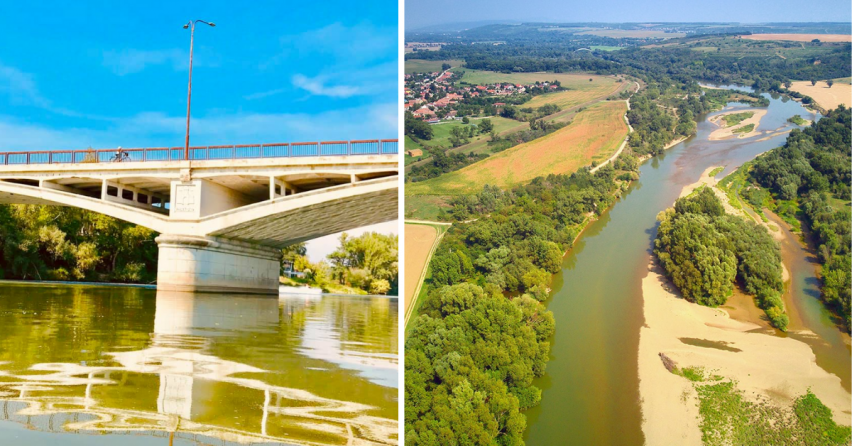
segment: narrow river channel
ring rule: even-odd
[[[0,436],[5,444],[48,445],[169,445],[386,444],[396,442],[398,429],[398,304],[396,299],[329,296],[298,296],[262,297],[158,292],[152,289],[71,285],[41,285],[0,282]]]
[[[564,261],[563,271],[554,278],[553,292],[547,304],[556,318],[556,331],[552,344],[552,358],[547,367],[547,374],[536,383],[543,389],[542,404],[528,411],[528,424],[525,439],[528,445],[642,445],[644,441],[641,425],[642,414],[638,386],[638,356],[639,330],[644,322],[641,281],[647,274],[658,213],[673,204],[684,186],[695,183],[709,166],[726,166],[719,179],[759,154],[784,144],[786,132],[760,142],[767,134],[745,139],[710,141],[707,136],[717,127],[706,120],[717,113],[711,113],[698,124],[696,135],[642,164],[640,178],[614,206],[588,227]],[[808,252],[785,249],[785,256],[797,257],[786,297],[804,301],[795,303],[802,325],[816,333],[829,345],[816,351],[818,363],[848,383],[850,358],[848,339],[833,324],[819,301],[814,266],[798,269]],[[795,101],[771,97],[767,114],[757,128],[758,132],[788,130],[795,127],[786,120],[796,114],[812,120],[816,117]],[[750,108],[745,104],[731,103],[730,108]]]

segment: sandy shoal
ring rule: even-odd
[[[736,137],[741,138],[746,138],[757,135],[757,129],[761,120],[767,113],[766,109],[738,109],[716,115],[708,120],[721,128],[712,131],[708,138],[710,141],[727,139]],[[725,121],[721,118],[725,116],[743,112],[754,112],[753,116],[731,127],[726,127]],[[750,124],[754,124],[754,128],[751,132],[736,134],[732,131]]]
[[[662,363],[658,353],[664,353],[681,367],[703,367],[708,371],[737,381],[737,387],[748,398],[754,400],[759,396],[780,407],[789,407],[796,398],[807,392],[808,388],[832,411],[835,421],[844,425],[852,425],[852,395],[843,388],[839,377],[825,371],[816,364],[814,354],[807,344],[788,337],[779,337],[763,333],[759,325],[733,320],[725,310],[697,305],[684,300],[664,275],[661,268],[652,263],[642,284],[645,324],[640,330],[638,366],[643,417],[642,428],[648,445],[666,444],[701,445],[697,394],[691,382],[669,372]],[[679,338],[694,338],[723,343],[742,351],[737,352],[689,345],[681,342]],[[708,177],[709,168],[698,182],[683,189],[682,197],[702,184],[715,185],[716,179]]]

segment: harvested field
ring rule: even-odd
[[[624,119],[627,104],[623,101],[599,103],[577,114],[570,125],[546,136],[511,148],[459,170],[426,181],[405,185],[406,195],[454,195],[477,192],[486,184],[508,187],[526,182],[538,176],[570,173],[591,164],[593,160],[601,162],[613,155],[629,131]]]
[[[850,107],[850,97],[852,97],[852,85],[845,83],[835,82],[830,89],[824,81],[818,81],[815,86],[812,86],[810,81],[793,82],[792,90],[811,97],[822,107],[828,110],[836,108],[841,104],[845,105],[846,107]]]
[[[599,98],[604,98],[615,93],[624,83],[616,82],[616,79],[609,77],[578,76],[570,82],[564,82],[560,80],[563,87],[569,88],[569,91],[564,91],[536,96],[531,100],[523,104],[521,107],[529,107],[536,108],[546,104],[556,104],[562,109],[573,107]],[[592,83],[588,80],[593,79]]]
[[[605,79],[614,82],[614,78],[591,74],[539,72],[529,73],[501,73],[497,72],[480,70],[464,69],[465,73],[460,81],[478,85],[501,83],[510,83],[527,85],[537,82],[548,82],[557,80],[563,85],[570,88],[573,86],[579,89],[586,87],[586,89],[597,88],[592,85],[586,86],[583,81],[587,84],[593,84],[596,82],[606,82]],[[592,82],[588,81],[589,77],[595,80]]]
[[[426,269],[433,246],[438,236],[438,232],[436,228],[428,225],[414,224],[405,224],[404,228],[405,232],[404,242],[405,246],[405,258],[404,262],[405,270],[404,310],[407,314],[410,308],[416,291],[419,287],[423,273]]]
[[[659,30],[632,30],[610,29],[596,29],[594,30],[585,31],[577,33],[578,34],[595,35],[596,36],[616,38],[661,38],[665,39],[683,37],[687,35],[684,33],[669,33]]]
[[[754,34],[739,36],[743,39],[752,40],[782,40],[787,41],[810,42],[815,39],[818,39],[822,42],[852,42],[852,35],[834,34]]]

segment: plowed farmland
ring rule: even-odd
[[[464,168],[430,180],[406,185],[406,195],[457,195],[477,192],[486,184],[508,187],[526,182],[536,177],[550,174],[571,173],[584,166],[590,165],[593,160],[600,162],[613,155],[629,131],[623,117],[626,111],[626,103],[622,101],[599,103],[577,114],[570,125],[546,136],[511,148]]]

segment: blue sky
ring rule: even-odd
[[[310,2],[269,1],[141,2],[5,2],[0,20],[0,151],[169,146],[182,146],[184,141],[190,31],[181,28],[192,18],[216,22],[215,29],[199,24],[195,32],[191,140],[192,145],[391,138],[397,138],[398,68],[397,0],[362,2],[329,0]],[[309,242],[309,256],[317,262],[337,246],[337,235]],[[396,221],[366,229],[397,233]]]
[[[183,145],[190,32],[181,28],[188,20],[199,18],[217,23],[215,29],[199,24],[195,37],[191,143],[201,145],[319,140],[393,138],[397,136],[397,1],[354,2],[333,0],[320,2],[255,1],[244,3],[229,1],[184,2],[6,2],[0,20],[0,150],[65,149]]]
[[[799,0],[720,0],[699,3],[681,0],[599,0],[593,1],[567,0],[530,0],[520,3],[514,0],[405,0],[406,30],[437,24],[499,20],[553,22],[582,22],[587,21],[617,23],[622,22],[751,22],[811,22],[815,21],[848,22],[852,19],[852,9],[849,0],[825,0],[806,2]]]

